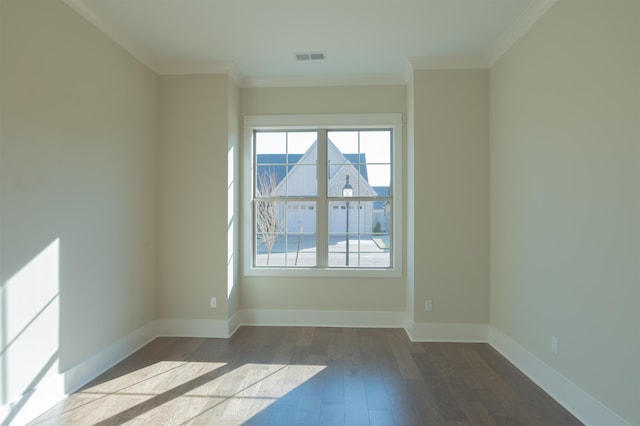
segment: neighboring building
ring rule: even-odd
[[[271,193],[277,196],[315,196],[317,185],[317,141],[303,154],[257,154],[258,175],[273,175],[275,186]],[[342,191],[348,179],[353,189],[353,196],[371,197],[388,195],[388,187],[374,188],[369,184],[365,154],[342,154],[329,139],[327,157],[329,163],[328,176],[328,196],[342,197]],[[376,223],[380,223],[379,229],[389,231],[389,220],[385,210],[386,202],[360,201],[349,201],[349,233],[372,233],[376,227]],[[305,232],[316,232],[316,218],[315,203],[307,201],[287,201],[286,233]],[[347,225],[347,202],[342,201],[329,203],[329,234],[345,234]],[[262,192],[266,188],[260,188],[262,184],[258,178],[258,191]]]

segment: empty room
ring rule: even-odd
[[[303,425],[556,425],[640,426],[640,0],[0,0],[0,424]]]

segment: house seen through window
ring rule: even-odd
[[[327,268],[392,268],[392,262],[392,167],[393,129],[361,129],[357,130],[269,131],[257,130],[253,131],[253,247],[253,263],[255,267],[298,268],[320,267]]]

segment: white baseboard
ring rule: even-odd
[[[601,403],[527,350],[513,339],[493,327],[489,327],[489,344],[565,408],[586,425],[629,426],[631,425]]]
[[[404,324],[404,312],[362,311],[318,311],[296,310],[243,310],[238,312],[238,323],[242,325],[261,326],[307,326],[330,327],[353,327],[376,328],[402,328]]]
[[[64,373],[65,381],[65,388],[67,393],[74,392],[84,385],[128,356],[132,354],[156,338],[157,336],[156,323],[153,321],[135,330],[128,335],[116,341],[104,349],[73,367],[69,369]]]
[[[414,323],[406,325],[406,330],[411,341],[418,342],[445,342],[486,343],[488,340],[488,324],[443,323]]]
[[[60,402],[63,398],[77,390],[93,379],[142,347],[154,339],[157,335],[154,321],[135,330],[126,336],[116,341],[83,361],[61,373],[57,372],[58,361],[55,362],[55,369],[33,388],[23,394],[21,398],[0,407],[0,424],[25,424],[56,404]]]
[[[230,337],[243,325],[241,321],[242,319],[242,311],[239,310],[234,313],[231,317],[228,322],[228,336]]]

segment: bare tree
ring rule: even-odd
[[[278,239],[283,227],[283,222],[280,211],[281,202],[261,199],[256,202],[256,230],[267,250],[267,258],[266,263],[268,266],[270,259],[270,255],[274,246]],[[262,197],[276,196],[277,181],[277,177],[275,173],[265,173],[258,176],[258,188]]]

